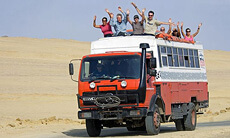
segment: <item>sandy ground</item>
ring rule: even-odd
[[[16,37],[12,38],[3,36],[0,40],[0,137],[86,137],[87,135],[83,120],[78,120],[76,116],[77,110],[76,98],[77,88],[77,84],[71,81],[68,72],[68,64],[71,59],[76,58],[80,58],[90,52],[90,42],[81,42],[73,40],[47,39],[37,39]],[[209,84],[210,100],[210,106],[204,115],[200,115],[198,119],[198,125],[196,130],[191,132],[177,132],[173,123],[163,124],[161,133],[157,137],[191,137],[195,136],[200,137],[230,137],[230,63],[230,52],[210,50],[205,50],[205,57]],[[122,137],[136,136],[143,137],[151,137],[142,132],[129,132],[124,128],[116,128],[112,129],[104,129],[101,136]]]

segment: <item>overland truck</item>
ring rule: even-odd
[[[82,57],[78,77],[78,90],[77,99],[80,110],[78,113],[78,119],[86,119],[86,125],[88,136],[99,136],[103,127],[125,127],[130,131],[138,131],[142,130],[151,135],[157,135],[160,131],[160,124],[167,122],[175,122],[176,129],[179,131],[186,130],[194,130],[197,122],[197,114],[203,113],[201,109],[209,106],[209,97],[208,86],[204,56],[203,46],[198,43],[192,43],[178,42],[166,40],[152,36],[124,36],[118,37],[102,38],[91,43],[91,54]],[[74,73],[73,62],[76,60],[71,60],[69,67],[71,78]]]

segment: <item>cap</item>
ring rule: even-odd
[[[139,20],[139,16],[138,15],[134,15],[134,19],[138,18]]]

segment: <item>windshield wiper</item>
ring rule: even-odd
[[[94,80],[103,79],[111,79],[111,77],[107,76],[100,76],[102,77],[97,77],[93,79],[90,80],[89,83],[96,81]]]
[[[127,76],[121,76],[117,75],[119,76],[115,76],[110,79],[111,82],[117,79],[125,78],[126,80],[126,78],[131,79],[137,79],[135,77]]]

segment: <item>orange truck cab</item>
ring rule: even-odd
[[[196,126],[196,117],[198,113],[202,113],[202,108],[208,107],[209,103],[208,85],[202,45],[197,43],[193,44],[157,39],[153,36],[127,36],[123,37],[117,37],[105,38],[92,42],[91,47],[91,54],[84,56],[81,60],[80,69],[78,77],[78,90],[77,99],[80,110],[78,113],[78,119],[86,119],[86,127],[89,136],[99,136],[103,127],[126,127],[130,131],[147,131],[148,134],[157,135],[160,131],[160,124],[166,122],[175,122],[177,130],[194,130]],[[73,59],[69,65],[70,76],[74,75]]]

